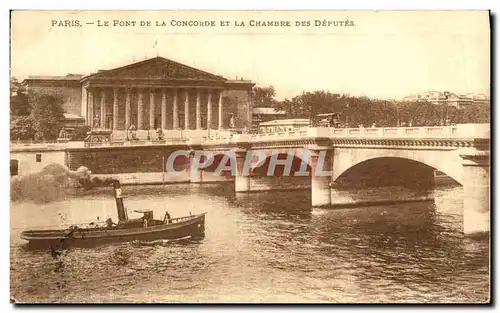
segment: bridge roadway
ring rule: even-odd
[[[411,181],[420,187],[432,187],[434,179],[434,169],[443,172],[463,186],[464,222],[464,234],[488,233],[490,221],[490,177],[490,124],[461,124],[452,126],[422,127],[360,128],[306,128],[290,132],[267,134],[244,134],[220,135],[216,133],[210,137],[197,137],[186,140],[168,140],[164,142],[114,142],[89,146],[82,143],[53,144],[49,149],[55,150],[60,149],[97,149],[117,147],[124,148],[128,146],[165,147],[195,151],[203,151],[219,162],[224,162],[224,155],[234,158],[238,170],[234,175],[235,191],[239,193],[255,191],[253,181],[267,172],[254,169],[247,173],[243,170],[248,152],[264,154],[267,167],[270,159],[281,160],[284,166],[283,157],[290,156],[300,166],[305,163],[310,171],[309,179],[313,206],[330,206],[336,195],[336,184],[345,181],[351,181],[362,176],[372,180],[373,187],[383,184],[404,185]],[[197,183],[221,180],[207,169],[190,170],[189,181]],[[11,159],[13,154],[42,148],[29,145],[20,145],[12,144],[11,149]],[[328,176],[313,175],[318,171],[327,172]],[[319,161],[322,157],[327,161],[322,165]],[[279,189],[280,180],[276,180],[276,189]],[[193,163],[193,154],[191,154],[191,168]],[[268,189],[273,189],[272,184]]]

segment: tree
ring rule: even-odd
[[[10,97],[10,114],[17,116],[25,116],[29,115],[29,100],[24,87],[18,82],[17,78],[13,77],[10,80],[10,90],[11,88]]]
[[[53,140],[57,138],[61,127],[60,122],[64,117],[64,112],[63,105],[64,101],[62,97],[54,94],[36,93],[31,93],[29,96],[29,101],[31,110],[30,117],[33,123],[34,135],[36,140]]]
[[[378,127],[387,127],[400,125],[425,126],[435,126],[442,125],[446,122],[453,124],[464,123],[490,123],[490,108],[489,103],[476,103],[458,108],[449,105],[444,101],[436,104],[426,101],[407,101],[399,102],[377,99],[373,99],[363,96],[359,97],[337,94],[324,91],[315,91],[301,94],[281,102],[275,102],[273,106],[276,110],[284,112],[291,118],[312,118],[321,113],[340,113],[340,123],[350,127],[358,127],[359,125],[370,126],[374,124]]]
[[[457,119],[462,123],[490,123],[491,108],[489,103],[484,103],[482,104],[474,104],[468,105],[463,107],[458,114],[461,115]]]
[[[290,117],[301,118],[311,118],[321,113],[325,113],[342,112],[347,106],[347,99],[345,95],[334,94],[323,91],[315,91],[313,92],[307,92],[294,97],[290,100],[286,99],[282,102],[275,103],[274,107],[279,111],[286,112]]]
[[[10,125],[10,136],[11,140],[29,140],[33,138],[34,132],[32,125],[32,121],[30,116],[11,116]]]
[[[276,101],[277,102],[274,98],[276,95],[275,90],[273,85],[266,87],[257,87],[259,86],[254,87],[252,91],[253,95],[253,102],[255,107],[273,107]]]

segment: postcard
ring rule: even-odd
[[[11,14],[10,117],[10,295],[12,303],[490,303],[490,16],[488,11],[56,11],[12,10]]]

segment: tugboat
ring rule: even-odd
[[[102,227],[87,227],[83,228],[76,226],[71,226],[66,229],[44,230],[29,230],[21,232],[21,238],[28,241],[28,246],[36,248],[53,247],[61,248],[74,247],[85,247],[96,246],[101,244],[119,242],[131,242],[136,241],[145,242],[157,240],[170,240],[183,239],[200,240],[204,238],[205,224],[205,213],[174,218],[166,211],[162,220],[158,219],[154,219],[152,210],[133,210],[144,215],[140,218],[134,219],[128,219],[127,211],[124,206],[121,185],[118,180],[112,180],[118,215],[118,223],[114,223],[110,218],[106,221],[106,226]]]

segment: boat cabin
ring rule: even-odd
[[[134,210],[134,212],[143,214],[143,216],[139,218],[129,219],[129,218],[122,220],[119,221],[118,226],[124,228],[138,228],[145,227],[143,228],[154,226],[161,225],[165,224],[165,221],[161,220],[155,220],[154,218],[153,211],[151,210]]]
[[[153,220],[153,211],[151,210],[134,210],[134,212],[138,213],[142,213],[143,215],[142,219],[147,220]]]

